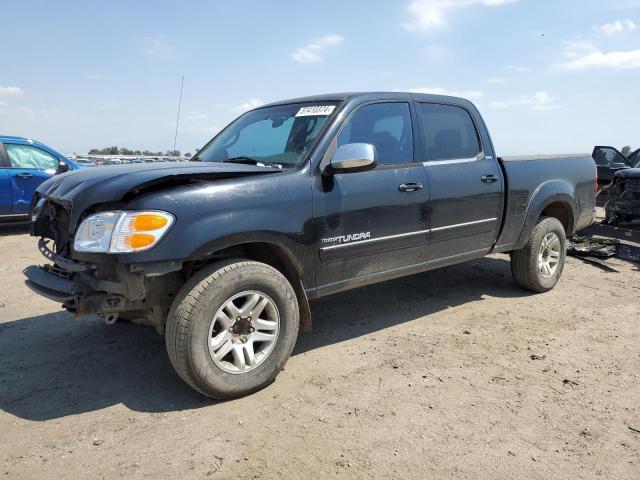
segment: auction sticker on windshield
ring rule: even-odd
[[[335,108],[335,105],[321,105],[319,106],[315,106],[301,107],[300,110],[296,113],[295,117],[314,116],[327,116],[331,114]]]

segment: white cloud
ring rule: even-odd
[[[636,29],[637,25],[632,21],[628,19],[623,20],[617,20],[613,22],[607,23],[596,28],[606,35],[614,35],[626,31],[632,31]]]
[[[507,68],[512,71],[520,73],[525,73],[530,71],[530,69],[529,68],[525,66],[509,65]]]
[[[569,43],[564,53],[567,60],[556,64],[555,67],[566,70],[582,70],[598,68],[613,69],[623,70],[628,69],[640,68],[640,49],[623,51],[604,52],[597,48],[592,42],[586,41],[579,41]]]
[[[412,19],[402,25],[409,30],[428,31],[448,26],[447,17],[463,7],[474,5],[490,6],[488,7],[500,6],[518,1],[519,0],[413,0],[408,4],[407,9]]]
[[[19,113],[24,115],[28,117],[44,117],[48,118],[59,117],[64,113],[58,110],[44,109],[35,109],[28,107],[19,107],[15,110]]]
[[[231,109],[232,113],[238,114],[243,113],[247,111],[264,105],[264,101],[254,98],[252,98],[247,101]]]
[[[147,56],[156,57],[160,57],[172,53],[174,49],[165,35],[159,35],[155,36],[137,37],[134,41],[139,52]]]
[[[561,106],[557,104],[556,99],[543,91],[539,91],[530,96],[520,96],[510,100],[504,101],[495,101],[490,103],[490,106],[497,108],[503,108],[522,107],[537,111],[546,111],[561,108]]]
[[[3,108],[7,106],[7,103],[3,101],[0,101],[0,108]]]
[[[5,96],[20,96],[23,94],[23,90],[19,87],[11,86],[5,86],[7,87],[0,86],[0,95]]]
[[[337,46],[344,41],[344,37],[336,33],[332,33],[320,38],[319,38],[308,44],[298,49],[290,54],[293,59],[301,63],[313,63],[322,61],[324,59],[323,55],[327,49]]]
[[[506,81],[505,80],[504,78],[496,77],[494,78],[490,78],[486,81],[488,81],[488,83],[497,84],[502,84]]]
[[[424,87],[414,88],[406,90],[400,90],[402,91],[406,91],[414,93],[418,93],[438,95],[443,95],[466,98],[467,99],[478,99],[484,96],[483,92],[475,90],[452,91],[440,86],[435,87]]]

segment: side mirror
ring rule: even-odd
[[[345,173],[360,172],[370,170],[376,167],[376,150],[374,145],[365,143],[352,143],[340,146],[333,155],[330,162],[330,168],[332,172],[338,174]]]
[[[67,163],[63,161],[60,161],[56,173],[61,174],[59,173],[63,173],[69,171],[69,167]]]

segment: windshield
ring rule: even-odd
[[[245,163],[283,168],[294,167],[302,162],[309,148],[313,143],[329,115],[333,112],[337,104],[333,102],[321,102],[317,103],[300,103],[261,108],[247,113],[237,119],[200,151],[193,160],[200,161]]]

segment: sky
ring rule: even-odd
[[[0,134],[33,137],[64,153],[86,153],[89,149],[117,145],[134,149],[169,150],[173,148],[181,76],[185,76],[177,149],[193,153],[241,112],[267,102],[308,95],[349,91],[413,91],[466,96],[478,106],[490,130],[497,152],[501,155],[590,152],[595,144],[640,145],[640,0],[412,0],[234,1],[59,1],[0,0],[3,23],[0,32],[3,60],[0,72]]]

